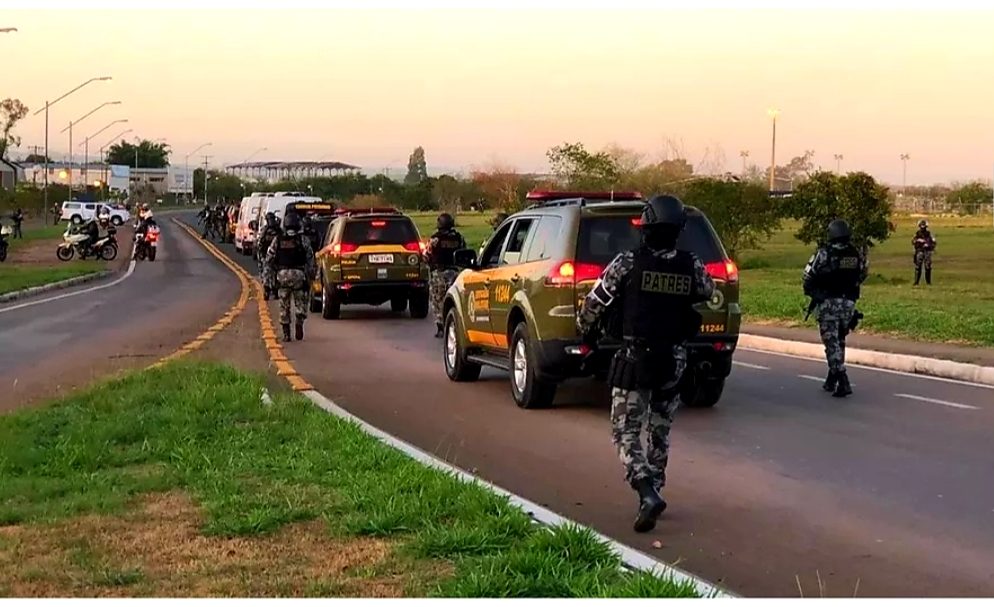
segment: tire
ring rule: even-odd
[[[123,225],[123,221],[120,217],[115,215],[111,217],[111,223],[115,226],[119,227]]]
[[[77,225],[83,224],[82,223],[82,217],[79,215],[73,215],[70,220],[72,224]]]
[[[322,306],[321,313],[324,320],[332,320],[339,319],[341,314],[341,303],[331,294],[332,292],[322,280],[322,298],[321,302]]]
[[[156,258],[156,253],[157,249],[155,247],[151,247],[148,252],[148,259],[150,262],[154,262]]]
[[[119,248],[109,243],[102,246],[98,252],[96,256],[100,259],[107,261],[113,261],[117,257]]]
[[[464,346],[463,331],[458,317],[455,308],[451,308],[444,321],[443,363],[447,377],[454,382],[471,382],[479,379],[482,369],[482,365],[467,360]]]
[[[511,391],[516,404],[522,409],[537,409],[551,406],[556,394],[557,384],[540,379],[536,371],[534,362],[536,358],[530,340],[526,324],[522,322],[518,324],[512,335],[509,348],[510,375]],[[522,367],[517,369],[519,362]]]
[[[406,297],[398,297],[391,299],[391,312],[398,313],[402,313],[406,311],[408,305],[408,301]]]
[[[58,260],[66,262],[72,260],[75,254],[75,249],[72,247],[58,246],[56,253]]]
[[[418,292],[409,296],[409,309],[411,317],[415,319],[423,319],[428,317],[430,309],[429,296],[427,292],[422,293]]]
[[[696,384],[688,384],[680,393],[682,403],[689,408],[709,408],[713,407],[720,401],[725,384],[725,378],[706,380]]]
[[[314,296],[313,292],[309,289],[310,293],[309,312],[313,314],[321,313],[323,309],[322,299]],[[322,297],[323,295],[323,288],[322,290]]]

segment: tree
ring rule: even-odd
[[[444,210],[451,212],[456,211],[463,206],[475,202],[472,192],[474,190],[472,182],[463,182],[447,174],[440,176],[433,181],[433,197],[438,208]]]
[[[569,188],[580,190],[593,190],[610,189],[615,186],[620,176],[620,172],[610,152],[606,151],[592,153],[586,150],[582,143],[565,143],[547,150],[547,157],[553,174],[565,182]]]
[[[404,184],[415,184],[420,183],[428,179],[427,168],[424,148],[418,145],[414,150],[410,156],[408,164],[408,170],[404,180]]]
[[[48,158],[43,154],[36,154],[32,153],[27,156],[24,160],[24,164],[43,164],[47,162],[52,164],[52,160]]]
[[[107,148],[105,162],[112,165],[124,165],[134,168],[148,168],[159,169],[169,167],[170,147],[164,143],[157,143],[146,140],[142,140],[136,145],[123,140]]]
[[[735,177],[727,179],[704,177],[678,185],[673,191],[687,204],[697,207],[705,213],[719,235],[733,261],[742,250],[758,248],[761,242],[768,240],[781,225],[779,201],[770,197],[766,186],[741,180]]]
[[[487,207],[492,208],[508,213],[516,212],[522,208],[522,198],[519,194],[519,188],[522,178],[513,167],[495,162],[491,166],[481,169],[477,169],[471,172],[471,180],[479,190]]]
[[[787,189],[778,184],[790,184],[790,189],[802,182],[810,178],[815,171],[813,160],[815,152],[812,150],[807,150],[803,155],[792,158],[786,165],[776,167],[774,176],[777,183],[774,184],[774,189]],[[764,179],[768,185],[770,173],[769,166],[764,172]]]
[[[957,187],[945,194],[945,201],[951,210],[964,215],[975,215],[994,200],[994,191],[986,183],[979,181],[974,181]]]
[[[9,150],[20,145],[21,138],[13,133],[15,127],[28,113],[28,108],[18,99],[7,98],[0,102],[0,159],[7,160]]]
[[[837,218],[845,219],[849,224],[853,233],[853,243],[859,246],[869,246],[887,239],[896,228],[890,220],[891,210],[887,188],[879,184],[868,174],[861,172],[838,175],[828,171],[816,172],[806,181],[795,188],[789,198],[781,199],[785,216],[801,221],[802,225],[794,237],[807,244],[824,242],[827,235],[827,225]]]

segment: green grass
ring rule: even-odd
[[[477,249],[490,234],[493,230],[489,223],[496,212],[479,213],[475,212],[465,212],[457,214],[456,219],[457,224],[456,229],[462,234],[470,248]],[[422,238],[427,238],[435,232],[438,213],[415,212],[410,214],[417,226]]]
[[[61,238],[66,228],[66,223],[64,222],[57,225],[35,225],[23,228],[23,238],[14,239],[7,237],[10,244],[10,250],[15,250],[28,244],[43,240],[47,240]]]
[[[71,261],[54,266],[15,265],[9,259],[0,265],[0,294],[8,293],[98,272],[107,268],[103,265],[99,265],[94,262],[82,261]],[[54,260],[55,254],[53,249],[52,255]]]
[[[930,218],[930,227],[939,242],[933,261],[933,285],[914,287],[913,250],[910,243],[918,218],[896,218],[898,229],[886,242],[873,248],[870,254],[870,276],[862,291],[859,307],[866,315],[860,326],[871,332],[924,341],[994,346],[994,284],[990,272],[994,265],[994,229],[989,218]],[[758,251],[745,251],[740,258],[743,309],[748,321],[773,320],[789,323],[802,323],[807,304],[801,289],[801,274],[814,248],[802,244],[793,237],[796,225],[788,225]],[[815,326],[810,319],[807,326]]]
[[[117,378],[42,408],[0,417],[0,589],[37,595],[95,593],[196,595],[209,583],[214,593],[263,596],[365,595],[403,579],[402,594],[471,597],[693,597],[694,589],[646,574],[621,573],[618,558],[588,531],[571,527],[550,530],[538,526],[501,496],[420,464],[365,434],[356,425],[334,418],[295,393],[274,393],[271,407],[259,403],[265,379],[218,363],[178,363]],[[322,562],[388,545],[385,555],[364,564],[315,573]],[[190,538],[183,536],[183,509],[162,496],[189,495],[199,516]],[[136,504],[152,495],[168,506],[135,515]],[[300,551],[332,542],[306,560]],[[251,569],[252,555],[264,555],[259,568]],[[17,533],[4,533],[3,525],[16,526]],[[204,563],[189,557],[199,549]]]

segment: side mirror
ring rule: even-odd
[[[456,250],[453,255],[453,261],[454,265],[460,268],[469,269],[476,267],[477,263],[477,253],[472,249],[467,248]]]

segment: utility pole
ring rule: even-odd
[[[769,179],[769,190],[772,192],[775,188],[775,171],[776,167],[775,163],[776,159],[776,129],[777,119],[780,112],[779,109],[771,109],[767,112],[772,118],[772,134],[771,157],[771,161]]]
[[[900,156],[903,166],[902,189],[902,197],[906,195],[906,188],[907,166],[907,162],[910,158],[910,155],[906,153],[902,153]]]
[[[835,154],[834,157],[837,163],[837,174],[841,174],[841,162],[843,159],[843,155],[841,154]]]
[[[742,177],[745,178],[747,171],[747,160],[749,156],[749,151],[744,150],[739,152],[742,159]]]
[[[204,197],[205,205],[209,204],[208,203],[208,178],[209,160],[214,156],[210,155],[204,155]]]

